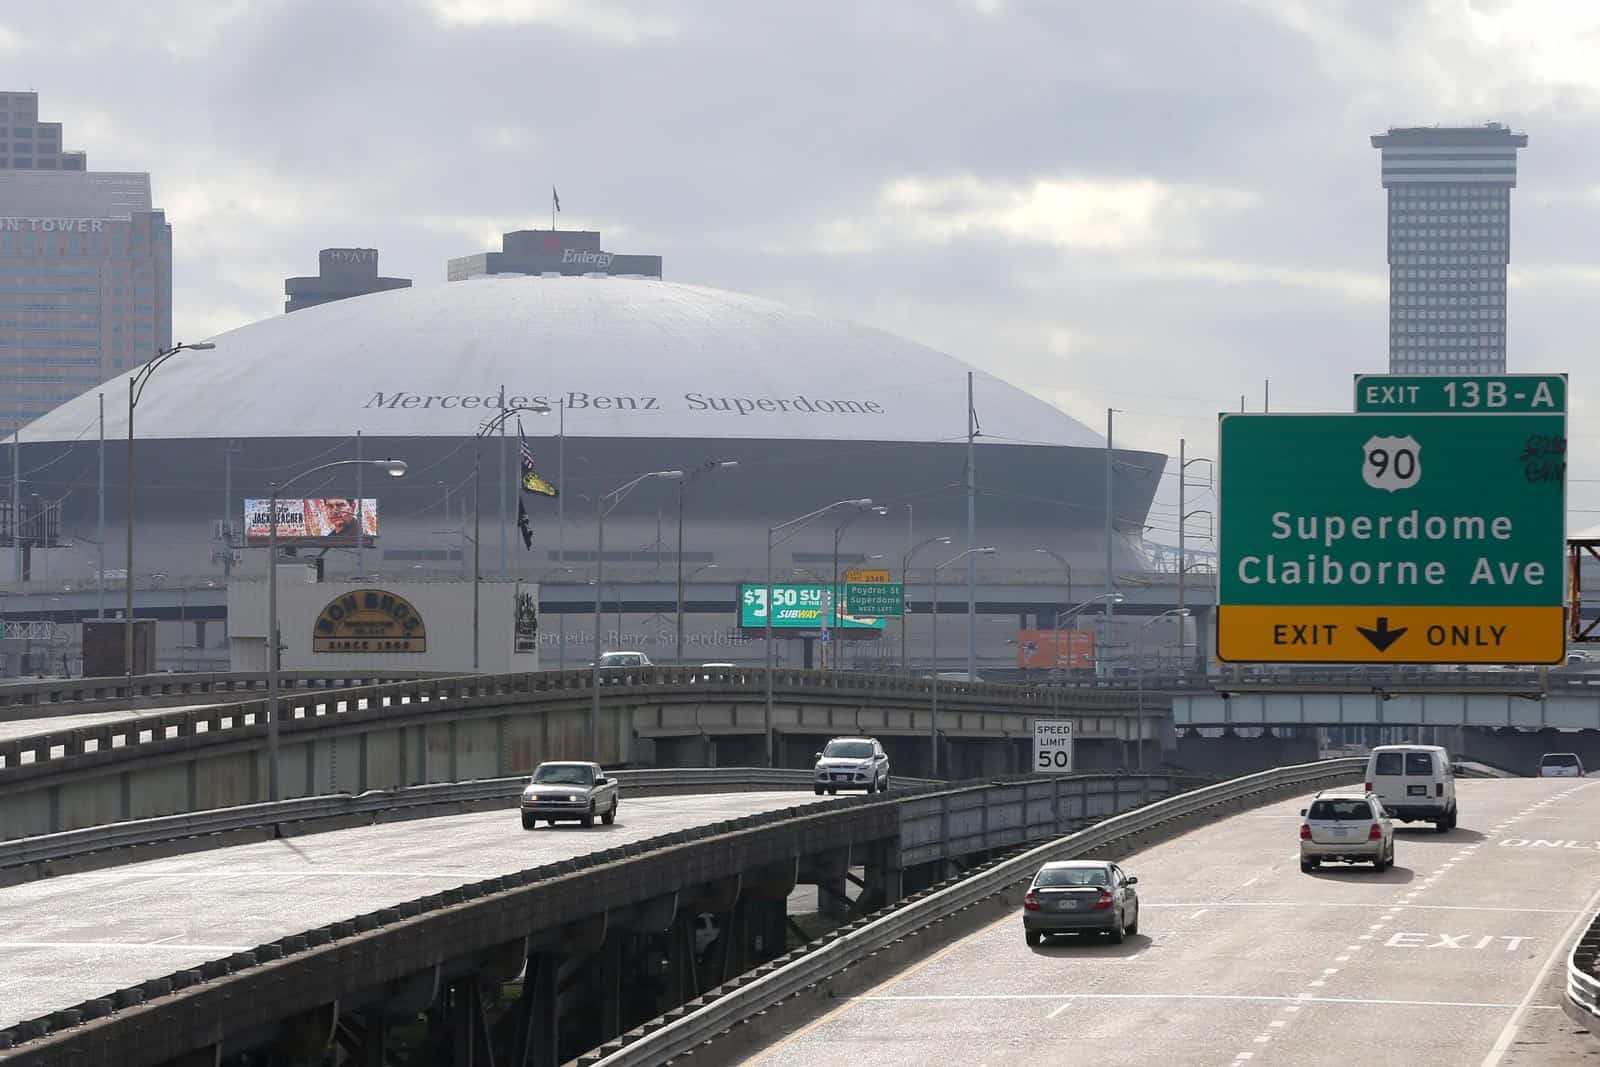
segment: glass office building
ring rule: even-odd
[[[1497,122],[1478,127],[1394,128],[1370,140],[1381,151],[1382,183],[1388,194],[1388,259],[1390,267],[1390,372],[1400,374],[1497,374],[1506,372],[1507,267],[1509,262],[1510,196],[1516,182],[1517,150],[1527,145],[1527,135],[1514,133]]]
[[[148,173],[88,171],[84,153],[62,151],[60,124],[39,122],[37,93],[0,92],[0,428],[28,422],[171,345],[171,231],[163,212],[153,207]]]

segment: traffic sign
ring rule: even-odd
[[[850,584],[865,583],[873,583],[878,584],[889,583],[891,579],[889,571],[885,569],[870,570],[862,569],[848,569],[845,573],[845,581]]]
[[[1565,417],[1560,414],[1411,414],[1396,415],[1223,415],[1220,428],[1221,498],[1218,658],[1226,662],[1560,663],[1564,659],[1563,565],[1565,489]]]
[[[1372,374],[1355,376],[1355,410],[1359,413],[1429,413],[1554,414],[1567,412],[1567,376],[1563,374],[1519,374],[1488,376],[1413,376]]]
[[[904,607],[904,588],[902,583],[852,583],[845,585],[844,598],[845,611],[850,615],[871,618],[902,617]]]
[[[1033,721],[1034,733],[1034,773],[1072,773],[1074,769],[1074,725],[1072,720],[1037,720]]]

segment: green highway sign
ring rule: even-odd
[[[1417,376],[1372,374],[1355,376],[1355,410],[1359,413],[1417,413],[1564,414],[1567,410],[1567,376],[1563,374],[1517,374],[1490,376]]]
[[[1564,656],[1565,418],[1562,414],[1228,414],[1221,417],[1220,557],[1218,655],[1225,662],[1560,662]]]
[[[851,615],[871,618],[902,617],[904,610],[904,588],[902,583],[847,583],[844,587],[844,600],[846,612]]]
[[[772,622],[774,630],[821,630],[824,626],[829,588],[826,584],[776,583],[771,587],[776,608]],[[764,629],[767,625],[765,607],[767,587],[763,582],[742,584],[739,601],[741,627],[745,629]],[[881,618],[868,618],[842,609],[827,624],[832,628],[859,630],[883,629],[885,624]]]

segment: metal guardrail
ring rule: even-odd
[[[1581,1023],[1594,1035],[1600,1036],[1600,977],[1596,967],[1600,965],[1600,915],[1596,915],[1567,956],[1566,991],[1563,1006],[1569,1016]]]
[[[90,854],[272,826],[371,815],[407,809],[516,799],[529,779],[524,776],[421,785],[359,794],[334,794],[247,805],[123,822],[0,842],[0,871],[29,864],[57,862]],[[760,768],[651,768],[613,772],[625,794],[669,789],[678,792],[767,788],[782,789],[811,789],[814,773],[806,769]],[[893,783],[903,789],[942,784],[931,780],[899,778]]]
[[[105,702],[267,691],[267,673],[263,672],[233,672],[161,673],[150,675],[20,681],[0,683],[0,710]],[[280,686],[285,689],[330,689],[445,676],[440,672],[396,671],[280,671]]]
[[[585,1061],[601,1067],[655,1067],[706,1042],[737,1023],[773,1006],[895,941],[1031,877],[1043,862],[1082,856],[1123,837],[1147,831],[1169,821],[1185,818],[1205,809],[1284,788],[1346,779],[1364,768],[1365,760],[1350,758],[1277,769],[1186,792],[1104,820],[1088,828],[1017,855],[946,886],[908,897],[836,938],[814,942],[704,996],[704,1005],[664,1024],[658,1019],[602,1047],[603,1055]]]
[[[519,703],[586,701],[592,688],[590,669],[437,677],[351,688],[280,695],[279,721],[285,731],[330,728],[396,713],[417,713],[417,704],[428,704],[428,712]],[[0,782],[27,774],[70,768],[73,761],[96,756],[88,762],[104,762],[106,751],[118,748],[120,758],[137,758],[139,747],[181,740],[194,747],[232,742],[265,732],[266,700],[258,699],[240,703],[220,704],[32,735],[0,742]],[[642,697],[739,696],[755,699],[765,693],[765,669],[691,667],[610,668],[600,673],[601,690],[628,687]],[[895,675],[775,669],[773,686],[780,699],[836,697],[894,702],[897,698],[919,704],[931,697],[932,681]],[[940,681],[940,702],[950,712],[978,710],[1024,714],[1056,713],[1059,702],[1055,693],[1038,687]],[[1107,711],[1127,708],[1126,696],[1097,693],[1089,702],[1103,703]]]

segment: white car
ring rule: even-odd
[[[826,792],[831,796],[841,789],[863,789],[870,794],[887,790],[890,782],[890,769],[889,760],[880,743],[874,738],[842,737],[830,740],[822,751],[815,754],[814,775],[814,793],[819,796]]]
[[[1585,768],[1579,756],[1574,753],[1545,753],[1541,759],[1537,774],[1540,778],[1563,777],[1572,777],[1581,778],[1585,776]]]
[[[1301,870],[1308,873],[1317,869],[1323,862],[1335,861],[1349,863],[1370,862],[1380,873],[1393,865],[1395,851],[1394,828],[1382,804],[1373,793],[1348,790],[1329,790],[1318,793],[1308,808],[1301,810],[1302,821],[1299,832]]]

